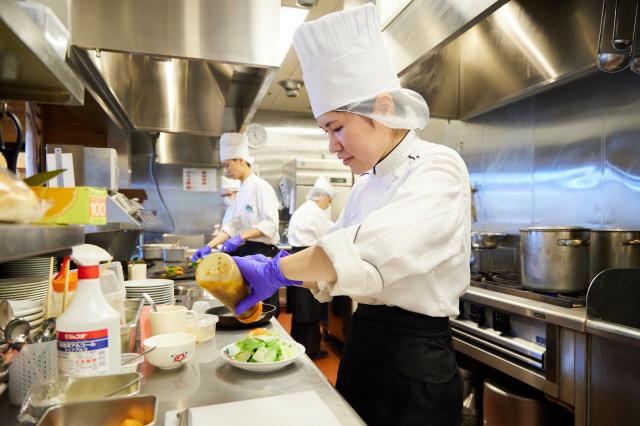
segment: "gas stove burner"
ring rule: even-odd
[[[471,285],[486,289],[529,299],[558,306],[570,308],[585,306],[585,294],[580,294],[544,293],[522,288],[521,283],[521,275],[519,270],[508,270],[504,271],[492,271],[479,274],[472,274],[472,281]],[[477,275],[482,277],[478,279]]]

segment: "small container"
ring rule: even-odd
[[[216,325],[219,319],[216,315],[208,314],[199,314],[197,318],[191,317],[187,317],[187,332],[193,334],[196,338],[196,342],[200,343],[208,341],[215,337]]]
[[[198,264],[195,275],[196,280],[199,285],[210,293],[234,313],[238,303],[248,296],[249,290],[233,258],[226,253],[216,252],[206,257]],[[240,322],[249,323],[257,321],[260,317],[262,313],[262,302],[259,302],[240,315],[235,315]]]
[[[121,353],[121,364],[120,373],[127,373],[136,372],[138,365],[144,361],[144,357],[137,353]],[[127,364],[126,363],[130,361],[138,356],[136,360]]]

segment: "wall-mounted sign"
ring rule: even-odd
[[[214,168],[183,168],[183,191],[200,192],[217,192],[217,170]]]

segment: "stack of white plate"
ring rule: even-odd
[[[0,299],[15,300],[33,300],[41,302],[46,298],[48,287],[48,280],[41,277],[24,277],[22,278],[8,278],[0,279]]]
[[[35,258],[30,258],[0,263],[0,277],[4,278],[23,277],[49,277],[50,257],[37,257]],[[57,270],[57,259],[54,259],[54,274]]]
[[[141,293],[148,293],[152,299],[157,304],[174,304],[174,281],[166,279],[145,279],[143,280],[135,280],[125,281],[126,295],[127,299],[138,299],[143,297]],[[146,300],[144,304],[148,304]]]
[[[25,300],[10,300],[8,301],[12,308],[15,317],[28,321],[32,329],[40,325],[44,320],[44,309],[43,302],[39,301]]]

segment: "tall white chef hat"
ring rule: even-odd
[[[336,189],[333,187],[325,177],[321,176],[316,181],[307,196],[307,200],[316,200],[324,196],[329,196],[333,200],[337,193]]]
[[[222,133],[220,140],[220,157],[222,161],[233,159],[241,159],[245,161],[249,164],[253,164],[253,157],[251,157],[249,153],[248,140],[245,134],[238,133]]]
[[[222,194],[226,194],[239,191],[240,189],[241,182],[237,179],[233,179],[222,176],[221,179],[221,192]]]
[[[393,128],[413,129],[422,128],[427,124],[429,114],[426,102],[418,93],[401,87],[384,44],[379,27],[374,5],[368,4],[363,6],[329,14],[322,17],[315,21],[303,23],[294,34],[293,43],[302,68],[304,81],[310,98],[312,110],[316,118],[329,111],[346,111],[366,116]],[[373,109],[377,97],[385,92],[391,96],[395,107],[392,112],[375,113]]]

